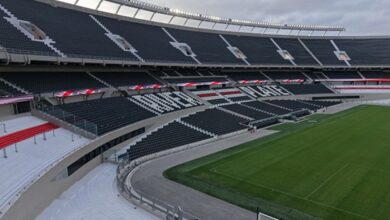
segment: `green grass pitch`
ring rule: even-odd
[[[283,219],[325,219],[329,220],[346,219],[362,220],[367,219],[390,220],[390,108],[375,106],[362,106],[332,116],[322,115],[314,115],[302,122],[285,124],[271,128],[280,132],[271,136],[248,143],[172,168],[163,174],[168,178],[250,210],[255,211],[258,206],[262,212]]]

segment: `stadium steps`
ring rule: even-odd
[[[90,72],[85,72],[94,79],[110,88],[117,90],[115,87],[101,79],[97,77]]]
[[[241,118],[249,121],[255,120],[253,118],[237,113],[224,108],[223,107],[222,105],[221,107],[217,107],[217,109],[223,111],[227,113]]]
[[[271,105],[275,107],[281,108],[292,112],[293,111],[295,110],[289,108],[285,108],[287,107],[277,105],[270,102],[265,101],[266,105],[267,104]],[[264,102],[264,101],[260,101],[260,102]]]
[[[35,136],[39,134],[53,130],[59,127],[55,125],[50,123],[46,123],[41,125],[40,125],[26,129],[19,131],[0,137],[0,149],[2,149],[17,143]]]
[[[245,104],[246,103],[241,103],[241,105],[242,105],[253,110],[268,114],[274,116],[278,116],[277,114],[270,112],[259,109]],[[247,102],[251,102],[253,101],[249,101]]]
[[[219,135],[217,135],[206,130],[200,128],[193,125],[180,120],[181,119],[177,120],[177,122],[194,130],[199,131],[199,132],[213,137],[215,138]]]
[[[324,107],[322,106],[311,103],[307,102],[304,101],[306,100],[295,100],[297,101],[304,104],[310,105],[316,107],[320,109]]]

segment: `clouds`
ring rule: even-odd
[[[275,22],[280,23],[322,25],[339,25],[347,27],[347,35],[390,35],[390,1],[386,0],[355,0],[351,1],[347,0],[222,0],[206,0],[202,1],[188,0],[147,0],[148,2],[188,11],[203,13],[224,17]]]

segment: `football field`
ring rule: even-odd
[[[274,135],[261,139],[175,167],[165,172],[166,177],[196,189],[240,206],[254,211],[258,208],[263,212],[281,219],[325,219],[330,220],[343,219],[354,219],[358,220],[371,219],[390,220],[390,108],[375,106],[363,106],[331,116],[323,115],[315,115],[300,123],[290,123],[270,128],[281,131]]]

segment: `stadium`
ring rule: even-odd
[[[0,0],[0,220],[84,219],[89,220],[121,219],[148,220],[166,219],[189,220],[252,220],[312,220],[317,219],[390,220],[390,147],[390,106],[390,36],[343,36],[346,28],[339,26],[285,24],[220,17],[183,11],[135,0]]]

